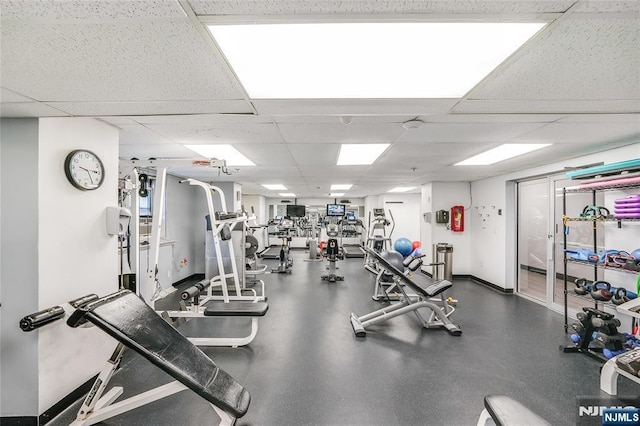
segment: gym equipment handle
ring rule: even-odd
[[[38,328],[62,318],[65,316],[65,310],[60,306],[55,306],[50,308],[30,314],[21,319],[19,324],[21,329],[25,332],[33,331]]]

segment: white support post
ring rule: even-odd
[[[157,167],[156,181],[154,191],[152,226],[151,237],[149,247],[149,259],[147,269],[145,292],[152,288],[152,294],[148,302],[153,308],[155,300],[160,289],[157,289],[156,276],[156,271],[159,260],[160,239],[162,224],[162,207],[164,203],[166,184],[166,175],[167,167]]]

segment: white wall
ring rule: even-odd
[[[529,177],[552,173],[560,171],[567,167],[576,167],[597,162],[612,163],[640,157],[640,143],[617,149],[614,149],[596,154],[578,157],[568,160],[504,175],[472,182],[473,206],[493,206],[503,209],[503,216],[495,215],[491,216],[489,223],[483,228],[478,216],[472,214],[471,226],[473,230],[471,237],[471,273],[475,276],[507,289],[513,288],[515,281],[515,219],[514,186],[513,181]]]
[[[117,290],[117,237],[108,235],[105,228],[105,210],[107,206],[117,206],[118,168],[118,130],[97,120],[69,118],[40,118],[38,181],[39,205],[38,243],[39,247],[39,308],[46,308],[91,293],[103,296]],[[114,341],[96,328],[82,329],[71,329],[61,320],[39,332],[39,415],[97,373],[115,347]],[[101,158],[105,167],[104,185],[93,191],[79,191],[68,183],[62,167],[67,153],[78,148],[90,149]]]
[[[391,210],[395,224],[392,236],[393,243],[400,238],[407,238],[413,242],[420,239],[421,198],[419,194],[384,194],[379,196],[379,208],[384,208],[386,215]]]
[[[470,274],[470,260],[471,236],[475,229],[470,219],[475,210],[471,204],[471,199],[470,184],[466,182],[432,182],[432,207],[433,211],[432,224],[432,240],[431,244],[438,243],[448,243],[453,244],[453,274]],[[435,223],[435,211],[440,210],[445,210],[450,211],[451,207],[458,205],[465,207],[464,216],[464,232],[454,232],[447,228],[446,224],[439,224]],[[477,204],[475,198],[473,204]]]
[[[2,253],[0,260],[0,293],[2,306],[0,312],[0,417],[17,416],[35,416],[38,410],[38,332],[24,333],[18,327],[19,319],[25,315],[38,310],[38,162],[38,119],[1,119],[0,124],[0,186],[2,203],[1,210],[0,245]]]
[[[17,326],[19,319],[26,314],[91,293],[105,295],[117,290],[117,260],[116,237],[107,235],[105,227],[105,208],[117,205],[117,174],[118,130],[94,119],[50,118],[37,120],[2,120],[2,279],[2,343],[1,366],[3,373],[0,391],[2,401],[0,416],[36,417],[96,374],[115,346],[115,341],[96,329],[70,329],[64,321],[58,321],[34,332],[22,333]],[[72,149],[87,148],[100,156],[106,168],[104,185],[97,190],[84,192],[73,188],[66,179],[63,168],[65,157]]]

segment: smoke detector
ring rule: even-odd
[[[405,129],[416,129],[421,127],[424,123],[423,121],[417,119],[413,119],[403,123],[402,126]]]

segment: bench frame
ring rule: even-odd
[[[631,374],[619,368],[616,363],[617,356],[608,360],[603,366],[601,370],[600,381],[600,389],[606,393],[613,396],[617,395],[617,382],[620,375],[636,383],[640,383],[640,377]]]
[[[433,295],[429,294],[373,250],[365,247],[366,252],[380,263],[380,266],[394,275],[394,284],[401,293],[400,301],[362,316],[358,316],[354,313],[351,314],[350,321],[356,337],[365,337],[367,328],[387,321],[391,319],[409,312],[413,312],[419,320],[424,328],[445,328],[450,334],[458,336],[462,333],[459,327],[451,322],[449,317],[455,309],[447,304],[443,291],[439,292],[440,300],[436,302],[430,299]],[[431,311],[427,320],[417,311],[422,308],[427,308]],[[412,289],[416,294],[408,295],[405,290],[403,283]]]

